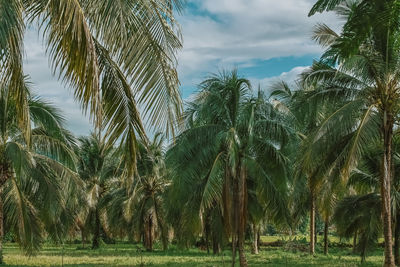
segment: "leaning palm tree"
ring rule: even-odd
[[[336,9],[340,15],[345,17],[346,21],[341,34],[337,34],[326,25],[317,25],[315,39],[328,48],[320,62],[314,64],[313,68],[305,75],[308,81],[321,83],[325,88],[324,92],[319,94],[321,98],[328,99],[334,102],[339,99],[346,102],[323,123],[319,135],[315,136],[314,143],[321,139],[321,134],[333,141],[341,139],[346,145],[343,151],[335,162],[342,162],[342,175],[346,179],[371,140],[376,140],[381,143],[383,151],[380,178],[380,190],[382,209],[383,228],[385,243],[385,257],[384,266],[394,266],[394,260],[392,250],[391,188],[393,176],[392,171],[392,146],[393,132],[400,106],[399,90],[400,86],[399,72],[400,56],[398,49],[400,8],[397,2],[393,0],[377,1],[366,0],[360,1],[340,1],[318,0],[309,14]]]
[[[73,151],[74,139],[63,127],[64,120],[57,109],[39,98],[32,96],[29,91],[26,80],[23,80],[22,98],[26,103],[24,113],[28,118],[29,123],[21,128],[16,114],[18,113],[15,95],[11,93],[12,89],[4,85],[0,85],[0,213],[0,263],[3,264],[2,245],[5,229],[14,233],[21,247],[30,255],[38,250],[46,235],[55,240],[61,242],[68,230],[68,226],[73,220],[74,212],[65,208],[64,192],[68,191],[76,177],[73,171],[75,160]],[[4,220],[7,229],[3,224]]]
[[[184,195],[190,197],[182,202],[187,206],[193,198],[200,196],[199,202],[190,207],[198,216],[216,206],[220,206],[226,231],[232,237],[232,266],[234,266],[237,250],[239,250],[240,266],[247,266],[244,244],[248,213],[248,190],[250,180],[257,186],[253,187],[263,204],[271,208],[271,214],[283,216],[285,209],[280,209],[285,204],[276,199],[284,200],[284,194],[285,182],[284,175],[277,176],[272,175],[279,171],[284,174],[284,166],[285,158],[281,152],[291,132],[282,119],[260,93],[258,97],[251,97],[250,92],[250,85],[249,81],[238,76],[237,70],[230,73],[225,72],[211,77],[202,83],[194,101],[190,103],[186,115],[188,129],[179,136],[175,144],[168,152],[167,161],[173,172],[173,183],[172,187],[176,187],[176,192],[181,192],[198,184],[204,184]]]
[[[43,38],[53,71],[58,74],[61,80],[74,89],[75,96],[85,112],[89,110],[97,127],[103,127],[110,142],[122,141],[129,151],[124,157],[132,174],[134,170],[136,139],[136,134],[145,136],[137,105],[141,105],[142,114],[151,125],[159,127],[174,135],[175,124],[181,114],[181,105],[176,68],[176,51],[182,47],[179,27],[174,17],[174,11],[183,9],[182,0],[137,0],[133,1],[95,0],[1,0],[0,8],[0,82],[13,89],[9,92],[15,96],[16,114],[21,129],[29,130],[25,127],[30,122],[25,110],[27,104],[22,95],[21,77],[23,76],[23,43],[25,30],[37,24]]]

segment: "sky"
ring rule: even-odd
[[[181,83],[181,92],[184,100],[195,92],[198,84],[209,75],[224,70],[238,69],[239,73],[250,80],[254,88],[260,87],[265,90],[275,81],[282,80],[293,82],[300,73],[312,64],[313,60],[318,58],[322,52],[321,48],[311,40],[313,26],[322,22],[337,29],[342,22],[333,14],[316,15],[310,18],[307,15],[315,0],[187,0],[187,8],[176,18],[181,26],[183,37],[183,48],[178,55],[178,72]],[[77,135],[84,135],[90,132],[92,125],[87,117],[83,115],[79,105],[74,101],[72,90],[64,87],[52,74],[41,38],[35,30],[29,29],[25,38],[25,71],[31,78],[33,90],[36,94],[49,101],[61,108],[67,120],[67,127]]]

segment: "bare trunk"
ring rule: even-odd
[[[234,267],[235,266],[236,256],[236,251],[237,253],[236,249],[237,245],[236,233],[235,236],[232,236],[232,265],[230,266]]]
[[[238,243],[239,255],[240,267],[248,267],[247,262],[245,254],[245,249],[244,242],[245,240],[244,231],[240,231],[238,235]]]
[[[316,210],[315,205],[315,197],[313,188],[311,188],[310,191],[311,196],[310,215],[310,255],[314,255],[315,251],[315,210]]]
[[[314,246],[316,246],[318,241],[318,235],[317,224],[316,220],[317,216],[317,212],[315,215],[314,224]]]
[[[147,226],[148,224],[146,234],[147,235],[146,248],[147,251],[153,251],[153,233],[152,235],[153,229],[153,224],[151,214],[148,219]]]
[[[251,250],[252,254],[259,254],[258,247],[258,228],[255,223],[253,223],[253,227],[252,231],[253,237],[252,252]]]
[[[324,254],[327,255],[328,253],[328,235],[329,225],[328,220],[325,221],[324,230]]]
[[[356,253],[357,244],[358,232],[357,230],[354,234],[353,241],[353,250],[352,248],[353,253]]]
[[[233,187],[233,220],[232,225],[233,229],[232,234],[232,267],[236,266],[235,265],[237,248],[237,241],[239,214],[238,215],[239,206],[238,201],[239,203],[238,185],[236,180],[234,180]]]
[[[221,252],[221,248],[218,240],[215,236],[216,235],[212,235],[212,239],[213,251],[214,256],[215,254],[219,254]]]
[[[383,133],[384,149],[382,167],[382,173],[380,179],[381,188],[382,212],[383,227],[384,237],[384,252],[385,258],[383,266],[395,266],[393,254],[392,249],[392,237],[391,214],[391,181],[392,159],[392,150],[393,124],[393,120],[392,116],[384,112],[383,124]]]
[[[205,240],[206,244],[207,254],[210,254],[209,239],[209,219],[207,216],[206,220],[205,231]]]
[[[0,265],[4,264],[3,253],[3,249],[4,229],[4,220],[3,201],[3,189],[4,185],[7,181],[9,179],[12,177],[12,169],[9,163],[3,160],[2,158],[2,162],[0,165]]]
[[[83,228],[81,228],[81,231],[82,245],[83,250],[85,247],[85,239],[84,232]]]
[[[92,249],[98,249],[100,245],[99,241],[100,237],[100,217],[97,209],[96,208],[95,215],[95,227],[93,235],[92,245]]]
[[[239,225],[238,240],[239,254],[240,266],[242,267],[246,267],[248,266],[245,254],[245,232],[247,221],[247,192],[246,175],[246,171],[244,167],[242,167],[241,169],[240,167],[239,186]]]

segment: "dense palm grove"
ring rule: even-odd
[[[400,178],[400,142],[398,131],[400,108],[400,2],[395,0],[318,0],[310,11],[310,17],[318,12],[334,11],[345,22],[339,33],[324,24],[315,25],[313,39],[325,49],[324,54],[293,83],[279,82],[257,89],[236,70],[211,75],[200,84],[196,93],[183,106],[179,94],[175,55],[181,47],[180,31],[173,14],[185,5],[179,0],[141,0],[123,1],[103,0],[0,0],[0,263],[3,263],[2,248],[4,239],[16,241],[28,255],[35,254],[46,240],[60,244],[71,238],[79,238],[83,244],[94,249],[111,240],[126,240],[141,243],[150,252],[158,242],[165,251],[172,241],[183,250],[200,243],[211,253],[218,254],[228,247],[232,252],[232,267],[237,259],[241,266],[247,266],[246,252],[258,253],[260,236],[268,225],[293,237],[304,226],[309,230],[309,254],[316,254],[317,220],[323,224],[325,255],[329,252],[329,233],[353,240],[354,251],[365,261],[369,250],[375,247],[382,236],[384,241],[384,266],[400,265]],[[76,137],[65,128],[65,120],[58,108],[31,93],[29,79],[23,72],[23,38],[25,29],[38,23],[54,71],[74,92],[84,111],[91,115],[95,128],[90,136]],[[146,135],[145,130],[152,128],[151,134]]]

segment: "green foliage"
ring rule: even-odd
[[[365,261],[367,250],[371,251],[375,246],[382,227],[380,219],[381,209],[381,204],[380,197],[375,194],[367,194],[369,195],[357,196],[350,196],[345,198],[339,202],[335,211],[334,218],[335,225],[336,225],[338,234],[343,237],[348,238],[358,235],[357,245],[357,249],[360,253],[363,261]]]
[[[0,86],[0,120],[1,124],[0,147],[0,164],[2,169],[0,190],[2,201],[1,213],[4,219],[6,232],[16,240],[26,253],[31,254],[37,252],[46,236],[57,242],[61,242],[66,235],[72,222],[74,210],[65,205],[65,195],[76,181],[76,175],[73,171],[75,167],[75,156],[73,152],[75,141],[73,137],[64,127],[64,119],[57,108],[37,97],[31,95],[27,83],[24,79],[23,95],[27,104],[25,113],[28,114],[29,123],[22,128],[15,116],[18,112],[15,97],[5,85]]]

